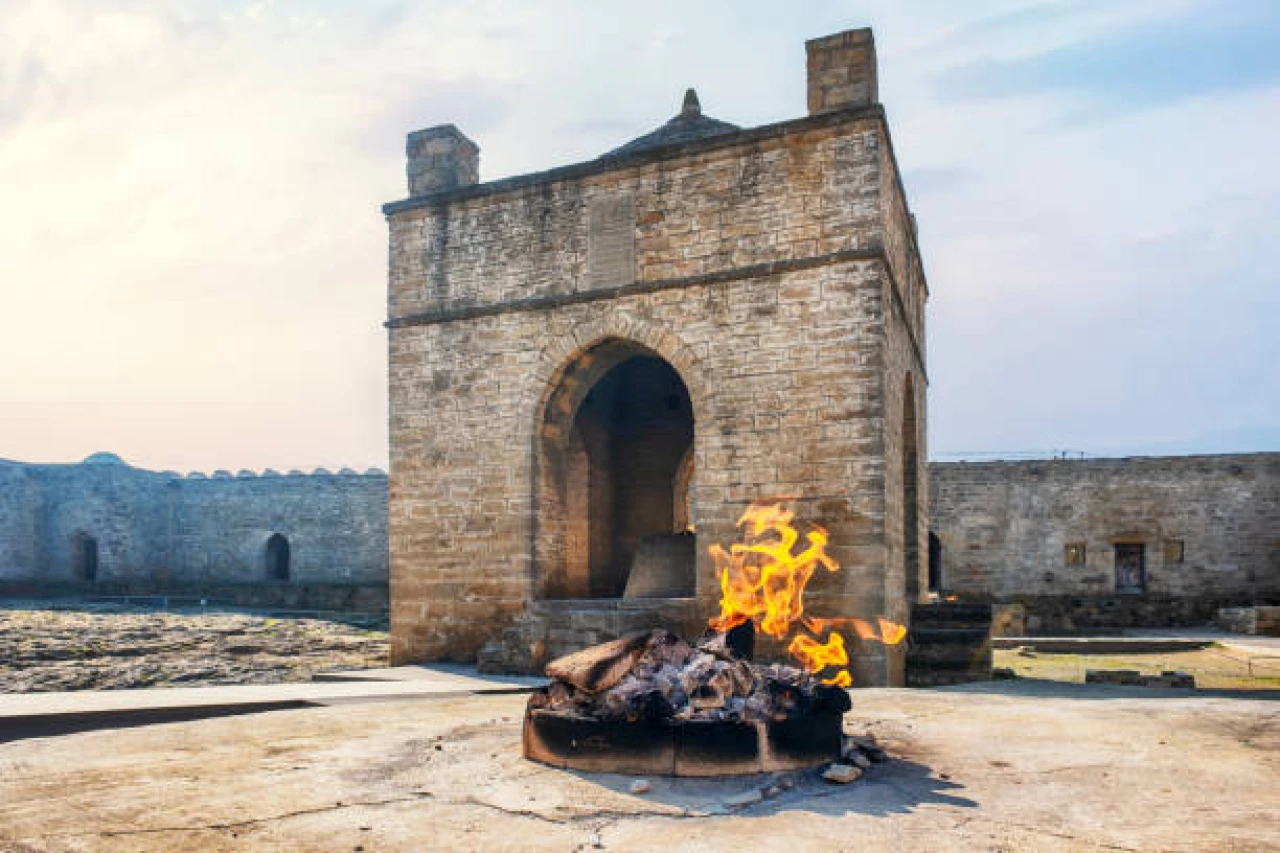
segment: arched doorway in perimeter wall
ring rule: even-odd
[[[99,547],[97,538],[84,532],[79,532],[72,538],[72,553],[73,571],[77,579],[89,582],[93,582],[97,580],[99,565]]]
[[[268,579],[274,581],[289,581],[291,572],[291,551],[289,541],[283,534],[274,533],[267,540],[265,552],[265,559]]]
[[[609,339],[580,353],[560,371],[538,424],[534,490],[536,596],[550,599],[686,596],[693,594],[695,543],[691,529],[694,425],[693,406],[688,390],[678,372],[654,351],[632,341]]]

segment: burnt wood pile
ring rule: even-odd
[[[781,664],[757,665],[734,652],[745,644],[717,633],[693,645],[665,630],[629,635],[558,659],[546,667],[553,683],[530,696],[525,722],[524,755],[550,764],[578,769],[702,776],[806,767],[839,758],[842,744],[842,716],[852,706],[847,692],[839,687],[824,685],[801,668]]]

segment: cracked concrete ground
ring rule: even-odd
[[[639,797],[628,792],[633,777],[564,772],[519,758],[519,725],[525,697],[518,695],[433,698],[302,709],[11,741],[0,745],[0,851],[132,851],[669,850],[1028,850],[1255,851],[1280,849],[1280,704],[1261,698],[1089,686],[993,683],[933,691],[855,690],[849,729],[874,734],[894,758],[849,787],[829,786],[812,774],[794,774],[790,791],[742,809],[725,805],[734,795],[770,784],[774,777],[703,780],[650,779],[652,791]]]

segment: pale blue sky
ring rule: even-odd
[[[1096,453],[1280,450],[1280,273],[1273,249],[1280,213],[1280,7],[1268,0],[1053,2],[300,2],[174,2],[3,0],[0,4],[0,457],[62,462],[106,448],[143,467],[186,469],[385,465],[385,227],[378,205],[404,196],[403,134],[418,127],[453,121],[481,144],[483,180],[591,158],[659,124],[676,111],[685,86],[697,86],[707,113],[745,126],[804,114],[804,40],[854,26],[875,26],[882,92],[920,234],[930,285],[930,448],[932,453],[1080,450]]]

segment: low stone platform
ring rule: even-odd
[[[519,758],[524,695],[450,695],[276,711],[254,715],[17,740],[0,745],[0,851],[201,851],[593,850],[749,850],[784,845],[808,850],[1271,850],[1280,847],[1280,810],[1273,782],[1280,772],[1280,704],[1245,694],[1235,698],[1121,687],[986,682],[937,690],[856,690],[845,730],[872,734],[891,756],[850,786],[823,783],[818,771],[716,780],[650,778],[632,794],[635,777],[556,770]]]
[[[1066,637],[1030,637],[1006,636],[992,638],[992,647],[996,649],[1028,648],[1036,652],[1058,654],[1136,654],[1195,650],[1211,646],[1216,640],[1210,637],[1142,637],[1120,636]]]

